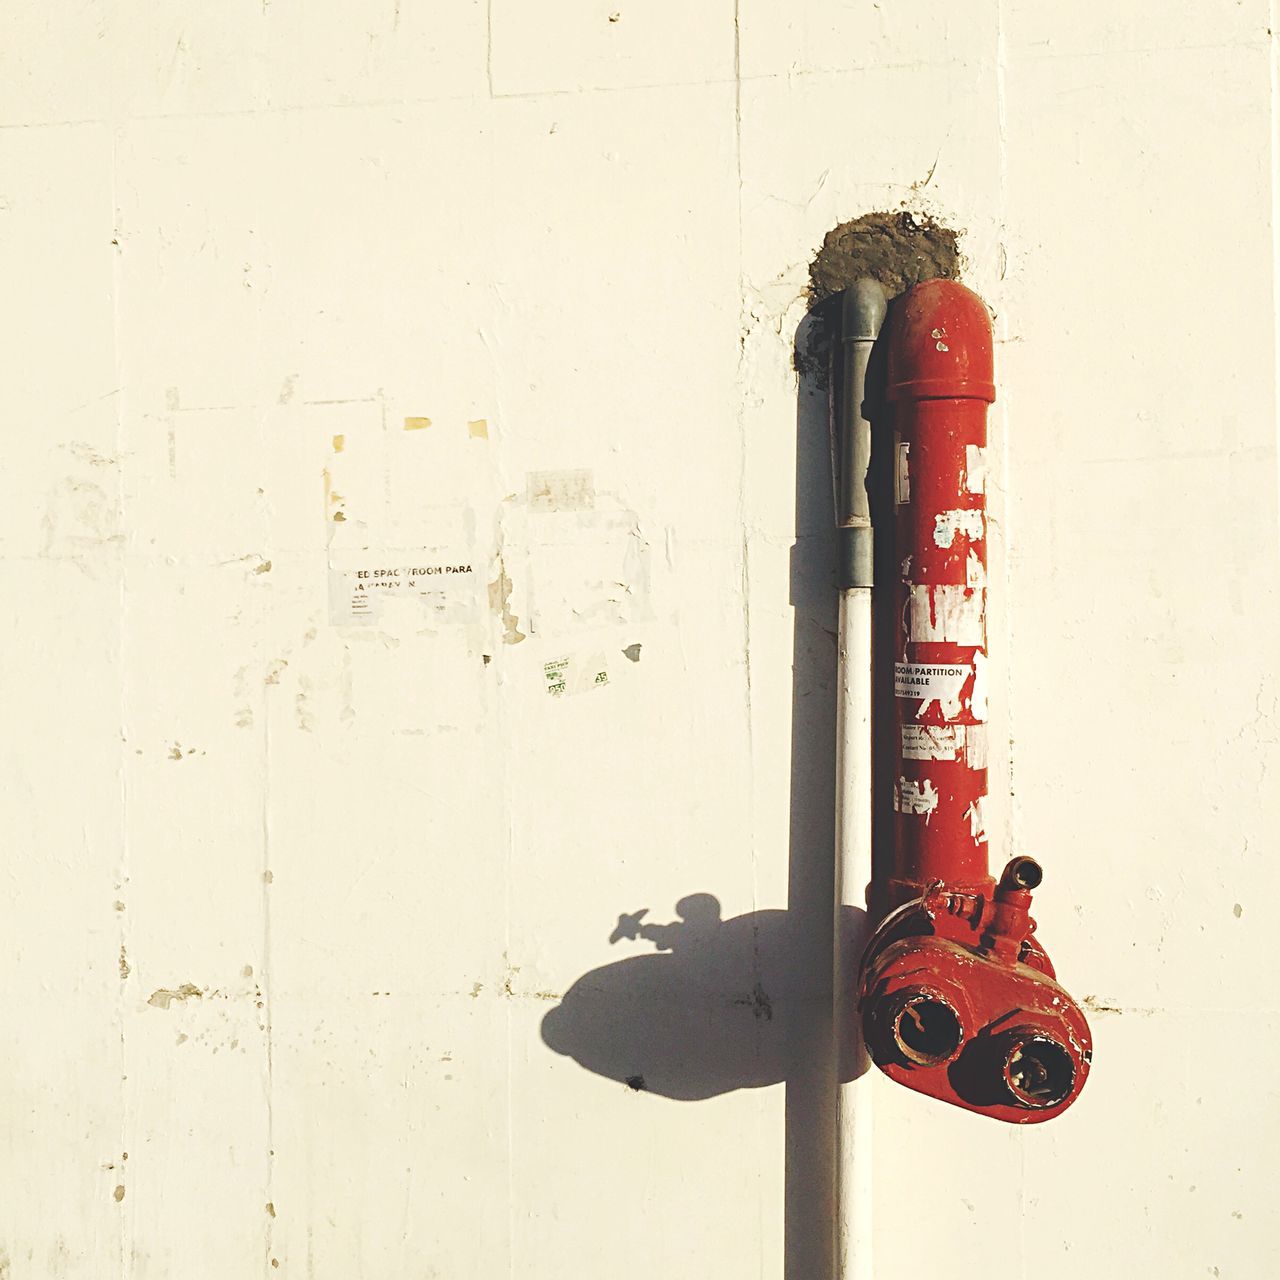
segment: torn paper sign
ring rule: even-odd
[[[588,511],[594,508],[596,496],[593,484],[592,472],[588,469],[529,472],[527,478],[527,497],[529,510],[536,512]]]
[[[487,600],[486,567],[472,552],[435,550],[386,552],[365,551],[331,552],[329,571],[329,622],[340,626],[380,623],[399,616],[411,625],[468,623],[483,615]]]

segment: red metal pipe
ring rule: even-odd
[[[915,286],[895,306],[889,318],[886,394],[894,415],[895,555],[901,570],[894,592],[895,643],[893,867],[886,884],[873,886],[873,898],[889,908],[864,953],[858,992],[866,1043],[878,1067],[909,1087],[975,1112],[1016,1123],[1040,1122],[1064,1111],[1078,1095],[1090,1068],[1090,1030],[1077,1004],[1057,982],[1046,952],[1032,936],[1031,892],[1042,879],[1032,858],[1013,859],[998,884],[989,873],[984,805],[987,793],[985,446],[987,405],[995,399],[991,323],[981,298],[954,282],[937,280]]]

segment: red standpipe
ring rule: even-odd
[[[966,1109],[1012,1123],[1039,1123],[1064,1111],[1079,1095],[1089,1071],[1092,1039],[1080,1007],[1059,984],[1028,911],[1042,871],[1033,858],[1014,858],[997,883],[989,872],[984,807],[987,791],[985,452],[987,405],[995,400],[991,321],[981,298],[957,283],[935,279],[911,288],[890,312],[885,389],[894,420],[895,556],[901,571],[893,595],[897,625],[895,644],[893,868],[871,896],[888,910],[864,952],[859,981],[859,1002],[866,1045],[879,1068],[905,1086]]]

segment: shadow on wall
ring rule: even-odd
[[[828,419],[828,368],[834,300],[826,300],[807,314],[796,333],[796,537],[789,566],[793,629],[787,910],[761,910],[722,921],[719,901],[709,894],[693,894],[677,903],[678,919],[668,924],[647,924],[645,910],[620,916],[613,940],[631,937],[652,943],[660,953],[626,958],[583,975],[544,1020],[542,1034],[549,1047],[598,1074],[664,1097],[693,1101],[739,1089],[784,1084],[784,1280],[824,1280],[834,1272],[836,1081],[864,1068],[851,1051],[851,1035],[840,1036],[838,1071],[833,1016],[834,883],[837,639],[836,544]],[[841,918],[842,946],[855,957],[865,941],[866,912],[849,906]],[[854,991],[848,992],[837,1024],[851,1034],[854,1025]]]
[[[649,923],[647,909],[621,915],[609,941],[639,940],[652,944],[657,953],[629,957],[589,972],[576,981],[542,1023],[542,1037],[551,1050],[571,1057],[587,1070],[637,1089],[684,1101],[699,1101],[738,1089],[779,1084],[806,1070],[805,1057],[814,1051],[804,1032],[816,1018],[829,1017],[830,985],[815,980],[804,959],[808,949],[794,936],[800,922],[787,910],[762,910],[722,920],[719,900],[710,894],[696,892],[676,903],[676,919],[668,923]],[[850,910],[850,931],[857,931],[861,912]]]
[[[854,991],[846,992],[838,1018],[833,1021],[834,869],[836,780],[837,560],[830,444],[829,361],[838,328],[839,292],[863,274],[878,278],[892,297],[920,280],[958,275],[957,233],[920,215],[898,211],[869,214],[832,229],[811,266],[811,308],[796,331],[793,354],[797,385],[795,538],[790,564],[790,601],[793,611],[792,696],[787,909],[758,911],[722,921],[719,901],[709,894],[693,894],[678,902],[676,921],[650,924],[645,910],[621,916],[611,940],[643,939],[659,951],[601,967],[579,978],[543,1022],[543,1040],[590,1071],[649,1092],[688,1101],[779,1083],[785,1084],[785,1280],[823,1280],[834,1271],[836,1081],[853,1079]],[[891,456],[885,420],[874,422],[869,490],[877,529],[891,511]],[[839,922],[846,963],[861,953],[867,926],[866,912],[846,906]],[[892,790],[876,788],[875,858],[882,875]],[[875,694],[878,715],[884,716],[893,699],[892,664],[880,663]],[[891,540],[879,536],[876,547],[878,582],[894,580]],[[891,611],[878,610],[876,642],[881,652],[891,652]],[[869,386],[883,378],[883,350],[876,349],[868,375]]]

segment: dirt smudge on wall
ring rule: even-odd
[[[902,211],[871,213],[841,224],[829,231],[810,267],[810,297],[815,306],[863,276],[877,280],[891,297],[922,281],[937,278],[959,278],[958,234],[923,214]]]
[[[519,619],[510,611],[509,604],[513,583],[500,563],[498,577],[488,584],[489,603],[494,614],[500,619],[504,629],[502,639],[505,644],[518,644],[527,637],[518,628]]]
[[[159,989],[150,996],[147,1003],[152,1006],[167,1010],[174,1001],[183,1001],[193,998],[200,999],[204,993],[192,983],[184,983],[175,989]]]
[[[828,232],[809,269],[810,312],[814,321],[795,357],[796,371],[825,385],[830,344],[839,328],[838,295],[856,280],[866,276],[878,281],[892,299],[920,281],[938,278],[957,279],[960,273],[959,233],[924,214],[901,210],[868,213],[837,225]]]

